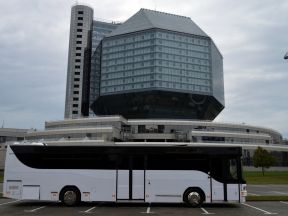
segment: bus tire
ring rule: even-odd
[[[76,186],[66,186],[61,190],[60,195],[60,200],[67,206],[74,206],[80,202],[81,200],[81,194],[79,190]]]
[[[199,188],[189,188],[184,192],[183,196],[183,200],[188,206],[193,207],[200,207],[203,203],[205,199],[205,195],[203,191]]]

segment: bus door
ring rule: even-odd
[[[143,156],[129,156],[125,157],[125,156],[120,158],[120,160],[117,172],[117,178],[116,182],[117,188],[117,200],[143,200],[144,202],[145,186],[144,188],[145,182],[145,171],[144,167],[145,161],[145,157]]]
[[[211,202],[216,201],[224,201],[225,199],[225,197],[227,201],[227,197],[225,196],[225,192],[227,195],[227,189],[225,183],[222,181],[224,180],[223,175],[223,162],[221,158],[211,158],[210,167],[210,175],[211,193]],[[226,188],[226,192],[225,190]]]
[[[233,158],[232,159],[228,158],[214,158],[212,159],[211,168],[211,183],[212,197],[212,201],[235,201],[239,200],[239,195],[240,191],[238,182],[238,178],[237,174],[238,172],[237,163],[237,159]]]

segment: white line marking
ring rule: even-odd
[[[22,200],[15,200],[17,201],[12,201],[4,203],[1,203],[0,206],[5,205],[11,203],[13,203],[21,201]]]
[[[47,206],[42,206],[35,209],[29,210],[24,210],[24,212],[35,212],[46,207]]]
[[[151,203],[149,203],[149,207],[148,205],[146,212],[139,212],[142,213],[149,214],[153,214],[155,213],[150,211],[151,209]]]
[[[80,211],[80,213],[92,213],[94,212],[90,212],[97,207],[99,207],[105,203],[103,202],[102,202],[96,206],[93,207],[85,211]]]
[[[204,213],[201,214],[213,214],[215,213],[210,213],[202,207],[201,208],[201,209]]]
[[[95,206],[91,208],[83,212],[88,213],[97,207]]]
[[[254,196],[261,196],[259,194],[251,193],[247,193]]]
[[[246,203],[242,203],[242,205],[244,205],[258,210],[264,212],[264,214],[277,214],[279,213],[275,213],[269,212],[267,211],[256,207],[248,204]]]
[[[288,202],[280,201],[281,203],[286,204],[288,205]]]

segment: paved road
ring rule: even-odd
[[[191,208],[178,204],[154,204],[150,205],[146,203],[145,204],[125,203],[115,204],[103,203],[88,203],[75,207],[64,207],[61,203],[41,202],[28,202],[6,199],[1,198],[0,201],[0,215],[3,216],[32,215],[75,216],[80,216],[92,214],[92,215],[119,216],[132,216],[143,215],[151,213],[155,215],[166,215],[173,216],[186,215],[201,216],[207,214],[212,214],[216,216],[250,216],[272,214],[277,214],[279,216],[287,216],[288,202],[250,202],[243,204],[207,204],[200,208]]]
[[[256,195],[254,196],[261,195],[284,195],[288,196],[288,184],[286,185],[247,185],[248,196],[249,195]]]

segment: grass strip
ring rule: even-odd
[[[246,197],[246,201],[288,201],[288,196],[277,196],[265,195],[263,196],[248,196]]]
[[[288,171],[266,171],[264,177],[261,172],[255,171],[245,171],[244,173],[244,177],[247,182],[247,184],[288,184]]]

